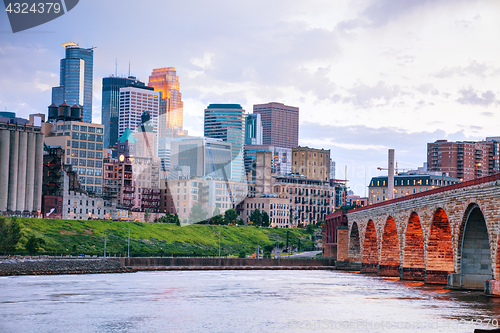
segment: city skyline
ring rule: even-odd
[[[137,16],[146,18],[152,29],[160,29],[157,18],[162,10],[152,12],[147,8],[132,10],[132,1],[101,3],[90,1],[81,4],[62,17],[25,32],[12,34],[6,16],[1,20],[0,65],[4,76],[0,81],[0,110],[15,111],[21,118],[36,112],[44,112],[50,103],[50,88],[58,85],[61,42],[75,41],[83,48],[97,47],[94,51],[94,122],[99,123],[101,99],[101,79],[114,72],[118,61],[118,75],[128,72],[129,61],[132,74],[144,82],[155,67],[175,66],[181,81],[185,115],[184,126],[193,135],[202,135],[204,107],[211,103],[237,103],[249,111],[254,104],[276,101],[301,108],[299,145],[330,149],[337,164],[337,178],[348,178],[350,187],[358,194],[363,194],[370,176],[383,175],[375,167],[385,167],[387,148],[396,148],[396,159],[402,167],[417,167],[426,161],[426,144],[439,139],[456,140],[478,140],[499,134],[495,124],[499,92],[495,84],[499,76],[498,46],[493,42],[499,24],[496,18],[500,4],[493,1],[416,1],[409,3],[389,1],[365,1],[354,3],[323,3],[313,7],[297,2],[277,2],[262,12],[263,1],[250,4],[172,4],[177,15],[160,30],[177,30],[169,38],[168,44],[156,43],[133,28],[120,25],[112,16],[121,20]],[[133,45],[109,38],[112,34],[136,37]],[[100,24],[84,24],[89,17]],[[174,46],[165,52],[166,45]]]

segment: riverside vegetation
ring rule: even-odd
[[[256,250],[258,245],[268,253],[277,245],[282,249],[286,246],[287,230],[289,248],[297,249],[300,242],[300,249],[311,248],[314,243],[314,233],[310,229],[282,229],[247,226],[201,225],[178,226],[174,223],[153,223],[88,220],[37,219],[25,218],[0,218],[0,225],[5,225],[4,230],[18,226],[18,242],[7,250],[0,249],[11,254],[70,254],[74,255],[85,254],[103,255],[104,249],[104,240],[106,234],[106,253],[113,255],[126,255],[129,230],[130,228],[130,253],[144,255],[205,256],[213,256],[218,255],[219,247],[219,231],[221,236],[221,255],[225,256],[230,255],[253,254]]]

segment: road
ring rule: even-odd
[[[322,251],[310,251],[306,252],[303,252],[287,256],[287,258],[301,258],[310,257],[308,258],[317,257],[315,256],[319,253],[322,253]]]

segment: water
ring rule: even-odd
[[[144,272],[125,274],[70,275],[6,277],[0,278],[0,332],[312,332],[473,332],[472,319],[475,327],[491,329],[500,324],[500,299],[486,297],[481,292],[449,291],[440,286],[425,286],[420,283],[399,281],[395,279],[334,271],[176,271],[172,272]]]

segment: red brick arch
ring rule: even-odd
[[[396,224],[394,219],[390,216],[389,216],[386,221],[382,238],[381,254],[380,259],[379,271],[379,275],[388,276],[400,276],[400,252],[399,241]]]
[[[361,255],[360,238],[359,233],[358,226],[356,222],[353,222],[350,233],[349,240],[349,244],[348,253],[349,259],[355,262],[360,262],[361,260]]]
[[[361,272],[377,272],[378,268],[378,256],[377,239],[377,235],[374,223],[372,220],[369,220],[366,227],[363,245],[362,262],[362,267]]]
[[[446,212],[442,208],[438,208],[433,215],[433,218],[431,224],[427,249],[426,278],[426,283],[436,283],[443,284],[447,283],[447,275],[454,272],[453,253],[451,230]]]
[[[424,280],[425,263],[424,256],[424,249],[423,234],[420,220],[418,214],[414,212],[412,212],[409,218],[406,230],[404,247],[403,270],[402,278],[410,280]]]

